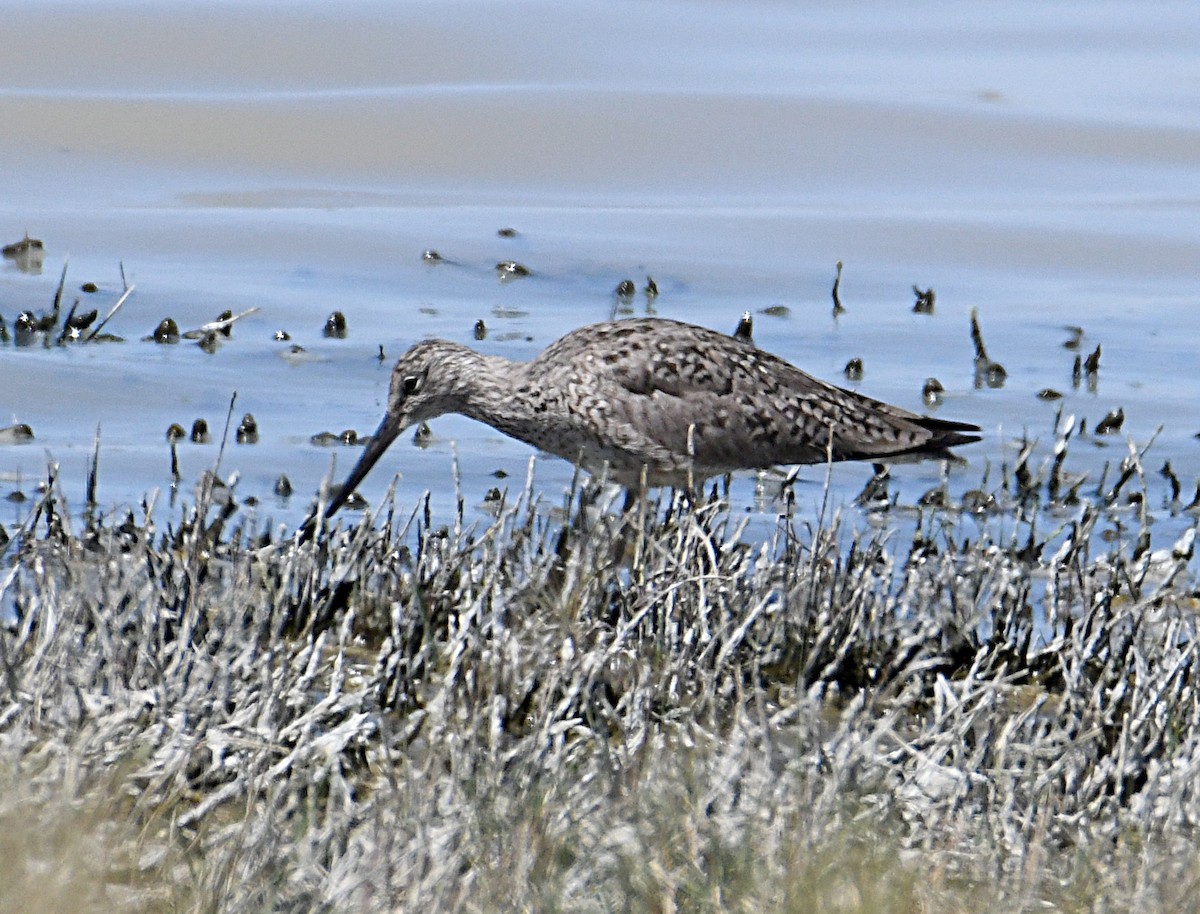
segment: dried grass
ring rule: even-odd
[[[203,506],[164,532],[145,519],[73,521],[51,493],[5,551],[0,596],[11,623],[0,635],[0,757],[7,775],[0,793],[0,911],[557,911],[1170,911],[1199,909],[1200,719],[1190,538],[1157,555],[1132,535],[1097,549],[1096,523],[1118,505],[1114,491],[1053,505],[1063,529],[1047,543],[1034,534],[1048,514],[1029,499],[1047,484],[1029,469],[1006,477],[977,516],[952,508],[925,511],[912,542],[837,517],[809,526],[784,513],[768,542],[750,540],[721,502],[640,504],[628,519],[581,488],[555,509],[526,488],[489,523],[432,519],[427,506],[319,534],[309,542],[228,528],[229,513]]]

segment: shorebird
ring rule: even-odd
[[[392,372],[386,413],[354,468],[326,506],[326,518],[338,510],[391,444],[407,427],[446,413],[460,413],[596,473],[607,467],[609,478],[632,489],[643,484],[685,486],[738,470],[849,460],[885,461],[902,458],[949,458],[950,448],[980,440],[976,425],[918,415],[822,381],[746,341],[691,324],[660,318],[639,318],[598,323],[569,332],[528,363],[482,354],[458,343],[435,339],[418,343],[399,358]]]

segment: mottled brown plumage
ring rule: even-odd
[[[666,319],[644,318],[594,324],[566,334],[529,363],[480,354],[456,343],[436,339],[417,344],[398,360],[392,374],[387,412],[360,459],[326,509],[326,516],[336,511],[397,436],[412,424],[446,413],[461,413],[525,442],[595,471],[607,465],[614,480],[637,486],[644,472],[650,485],[684,485],[736,470],[823,462],[828,459],[885,461],[896,458],[949,456],[949,448],[979,440],[977,426],[921,416],[821,381],[749,343],[702,327]]]

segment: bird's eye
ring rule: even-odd
[[[402,390],[407,395],[411,395],[417,393],[421,388],[423,381],[423,376],[419,375],[408,375],[403,378],[402,383]]]

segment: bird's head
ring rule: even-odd
[[[417,344],[400,357],[392,371],[386,412],[355,466],[327,506],[325,516],[330,516],[339,509],[392,443],[404,430],[418,423],[446,413],[461,410],[473,365],[481,357],[465,346],[442,340],[429,340]]]

